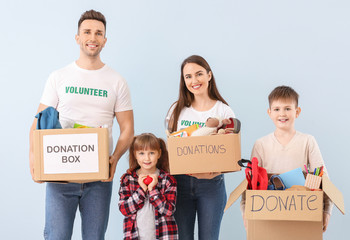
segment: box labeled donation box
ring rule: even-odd
[[[80,181],[95,181],[108,179],[109,175],[109,141],[107,128],[74,128],[72,129],[60,129],[34,130],[34,179],[37,181],[65,181],[69,182]]]
[[[237,162],[241,159],[241,142],[240,133],[236,134],[228,134],[204,136],[178,137],[171,137],[167,140],[169,155],[170,174],[191,174],[196,173],[219,172],[229,172],[240,171],[241,169]]]
[[[340,211],[345,214],[344,202],[342,193],[338,190],[326,176],[322,176],[322,190],[318,191],[301,191],[257,190],[247,190],[247,180],[245,180],[231,193],[226,205],[225,212],[242,194],[246,194],[245,209],[245,216],[248,221],[247,240],[293,240],[297,239],[318,240],[323,240],[323,197],[325,193]]]

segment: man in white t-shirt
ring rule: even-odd
[[[99,12],[92,10],[83,13],[78,23],[78,32],[75,38],[77,43],[80,47],[80,55],[78,60],[63,68],[52,73],[47,81],[37,113],[51,106],[56,108],[60,115],[60,121],[63,129],[73,122],[92,127],[108,126],[110,142],[109,150],[110,156],[110,176],[109,180],[81,184],[75,183],[62,184],[54,183],[47,183],[46,192],[46,215],[44,235],[45,239],[56,240],[71,239],[75,215],[78,206],[82,220],[82,238],[94,240],[103,239],[107,228],[112,187],[112,182],[118,161],[128,148],[134,134],[133,114],[129,90],[126,82],[121,75],[110,68],[101,61],[100,54],[107,40],[105,36],[106,28],[106,21],[104,16]],[[34,160],[33,151],[33,131],[38,120],[34,119],[30,133],[30,169],[32,177],[34,173],[33,164]],[[120,135],[115,148],[113,150],[112,128],[114,117],[116,117],[120,130]]]

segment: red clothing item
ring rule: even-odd
[[[155,210],[156,236],[157,240],[178,240],[178,229],[173,215],[175,211],[176,197],[176,188],[177,190],[176,180],[169,174],[162,170],[160,170],[156,187],[151,191],[147,193],[143,191],[143,190],[138,183],[138,177],[135,170],[134,172],[124,174],[121,178],[121,183],[119,193],[120,198],[119,203],[119,208],[122,214],[125,216],[123,224],[124,240],[139,240],[138,235],[136,219],[137,211],[143,207],[146,196],[146,194],[149,194],[149,201],[154,206]]]

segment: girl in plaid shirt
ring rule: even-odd
[[[169,240],[174,240],[178,239],[178,229],[174,217],[176,198],[176,180],[166,172],[169,170],[168,154],[165,142],[159,138],[150,133],[145,133],[140,135],[135,136],[129,150],[129,170],[121,177],[121,184],[119,192],[120,198],[118,205],[121,213],[125,216],[123,226],[124,236],[124,240]]]

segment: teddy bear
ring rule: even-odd
[[[204,136],[218,134],[234,133],[238,133],[240,129],[240,123],[238,119],[233,118],[225,119],[221,119],[217,117],[211,117],[206,120],[205,125],[205,126],[194,131],[191,135],[192,136]]]

